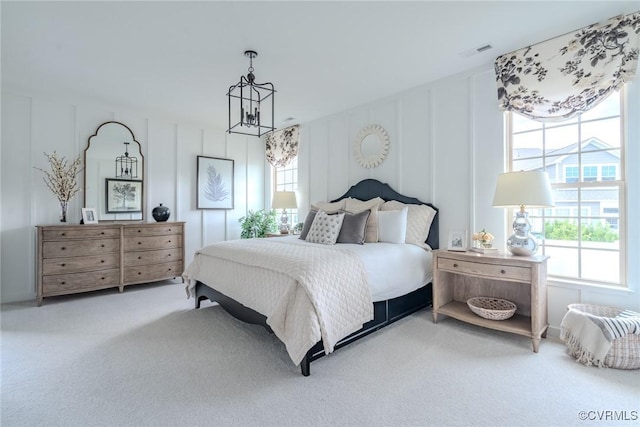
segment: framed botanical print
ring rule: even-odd
[[[234,203],[234,194],[233,190],[234,182],[234,160],[229,159],[201,156],[197,156],[197,209],[233,209]]]
[[[105,204],[106,208],[106,213],[133,213],[142,212],[142,203],[143,197],[142,190],[142,180],[118,179],[106,178]]]

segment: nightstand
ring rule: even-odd
[[[468,323],[496,330],[522,335],[532,339],[533,351],[537,353],[541,338],[545,338],[548,326],[547,318],[546,263],[549,256],[513,256],[505,254],[483,254],[472,252],[454,252],[442,250],[435,250],[433,258],[433,320],[436,324],[440,313]],[[517,309],[515,316],[505,320],[491,320],[480,317],[469,309],[466,302],[469,298],[479,296],[500,298],[516,303]]]

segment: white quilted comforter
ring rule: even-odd
[[[345,336],[360,329],[362,325],[373,318],[373,306],[365,269],[359,257],[350,251],[333,247],[308,243],[303,245],[280,238],[225,241],[204,247],[196,252],[195,258],[183,274],[187,284],[187,294],[191,295],[197,279],[218,291],[267,317],[267,322],[279,339],[283,341],[293,362],[299,364],[309,349],[322,338],[326,354],[332,352],[336,343]]]

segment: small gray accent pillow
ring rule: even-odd
[[[310,210],[307,215],[303,224],[303,227],[300,234],[299,239],[306,240],[307,235],[310,229],[314,219],[318,211],[316,210]]]
[[[367,221],[372,210],[368,209],[367,210],[354,214],[346,212],[340,232],[337,239],[337,243],[344,243],[363,244],[365,240],[365,236]]]

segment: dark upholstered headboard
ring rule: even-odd
[[[439,249],[439,209],[430,203],[426,203],[421,201],[416,198],[405,196],[395,191],[387,184],[374,179],[365,179],[354,185],[342,196],[332,201],[333,202],[350,197],[365,201],[377,197],[379,197],[386,201],[395,200],[407,204],[421,204],[428,205],[436,211],[426,243],[433,249]]]

